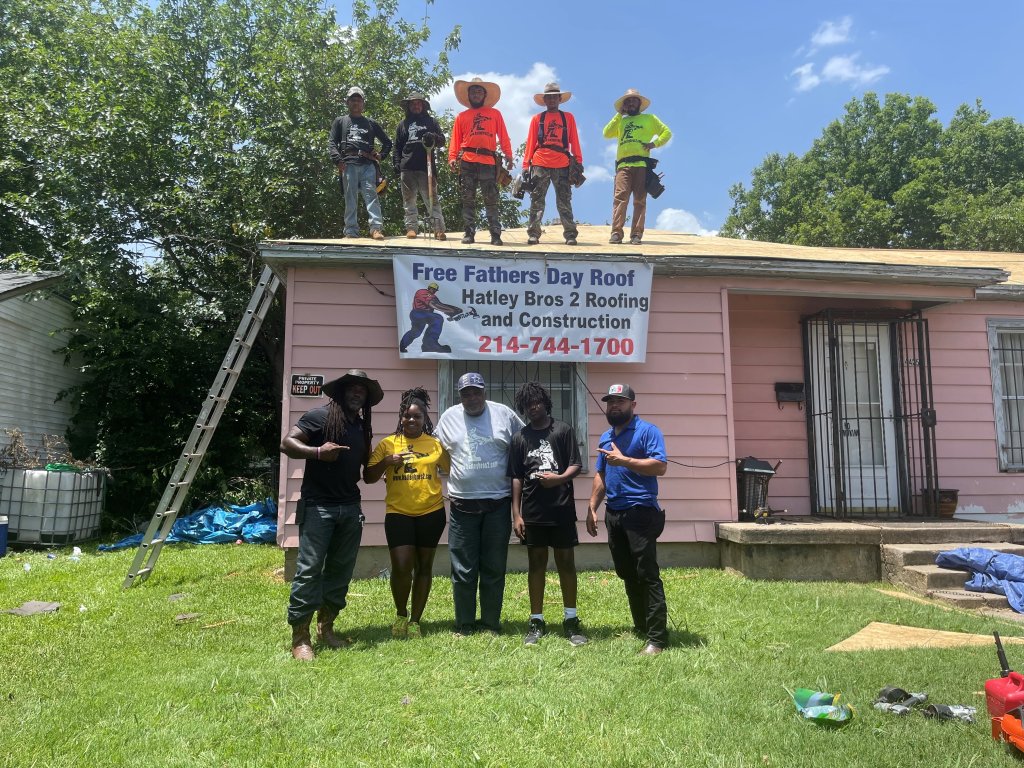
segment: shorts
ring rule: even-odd
[[[575,520],[555,525],[525,524],[525,544],[530,547],[550,547],[558,549],[572,548],[579,544],[578,534]]]
[[[420,548],[436,548],[446,524],[446,516],[444,506],[433,512],[416,516],[390,512],[385,515],[384,525],[386,538],[389,549],[404,546],[412,546]]]

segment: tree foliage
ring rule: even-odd
[[[398,0],[353,3],[351,25],[340,27],[331,8],[313,0],[7,0],[0,8],[0,257],[6,266],[63,270],[78,313],[70,348],[82,356],[91,380],[72,396],[77,410],[69,441],[77,455],[95,452],[100,461],[114,468],[116,484],[108,507],[117,518],[148,517],[217,370],[259,274],[258,241],[268,238],[339,236],[343,205],[327,153],[327,134],[348,87],[357,83],[367,91],[369,113],[391,132],[400,117],[399,101],[411,86],[434,93],[449,82],[448,53],[458,45],[458,28],[446,36],[432,61],[421,53],[431,31],[398,17]],[[267,322],[215,437],[197,485],[197,503],[262,458],[276,456],[282,365],[282,316],[277,306]],[[401,198],[395,191],[385,198],[385,218],[392,233],[401,229]]]
[[[725,236],[810,245],[1024,251],[1024,127],[1009,118],[993,120],[980,104],[960,107],[946,128],[935,117],[936,107],[925,98],[890,93],[883,104],[874,93],[847,103],[843,118],[828,125],[804,156],[771,154],[753,172],[749,188],[739,183],[729,191],[734,204],[721,232]]]

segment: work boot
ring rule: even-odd
[[[527,241],[527,245],[535,245],[539,244],[539,238],[534,236],[530,236]]]
[[[503,246],[504,244],[500,236],[496,234],[492,234],[490,240],[490,244],[494,246]]]
[[[333,624],[339,612],[325,607],[321,607],[317,616],[317,632],[318,640],[323,644],[332,649],[339,649],[348,647],[352,644],[344,639],[337,636],[334,631]]]
[[[438,230],[435,234],[435,239],[439,241],[446,241],[446,232]]]
[[[417,233],[414,229],[409,229],[406,233],[406,237],[409,239],[414,239],[417,237]]]
[[[371,234],[371,238],[377,241],[381,241],[385,239],[384,236],[380,230],[373,230]]]
[[[475,236],[473,232],[467,230],[461,240],[462,244],[473,244],[475,241]]]
[[[308,618],[301,623],[292,625],[292,646],[291,651],[293,658],[297,660],[308,661],[314,660],[315,656],[310,635],[310,619]]]

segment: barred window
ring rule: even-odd
[[[584,471],[589,468],[587,438],[587,393],[585,383],[586,370],[584,364],[568,363],[530,362],[495,360],[439,361],[439,413],[460,401],[455,387],[460,376],[469,371],[480,372],[487,384],[486,399],[505,404],[514,409],[514,396],[519,387],[525,382],[536,381],[546,388],[552,400],[552,416],[573,426],[579,447]]]
[[[1024,471],[1024,320],[988,320],[988,331],[992,372],[996,426],[999,444],[999,467],[1001,471]]]

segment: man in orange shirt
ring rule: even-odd
[[[566,244],[576,245],[578,232],[574,219],[571,203],[572,190],[569,180],[570,159],[582,165],[582,155],[574,115],[559,110],[559,105],[571,99],[571,92],[561,92],[558,83],[548,83],[542,94],[534,94],[535,103],[546,107],[546,111],[534,116],[529,127],[523,163],[524,172],[529,172],[533,182],[528,230],[528,245],[538,244],[548,187],[554,182],[556,202]]]
[[[459,172],[465,234],[462,244],[474,243],[476,226],[476,190],[479,185],[483,196],[492,245],[502,245],[498,198],[497,173],[500,156],[495,152],[499,145],[505,158],[506,169],[512,166],[511,144],[501,113],[492,107],[500,100],[500,88],[495,84],[475,78],[471,81],[455,81],[454,88],[457,100],[468,108],[455,118],[449,150],[449,164],[453,172]]]

